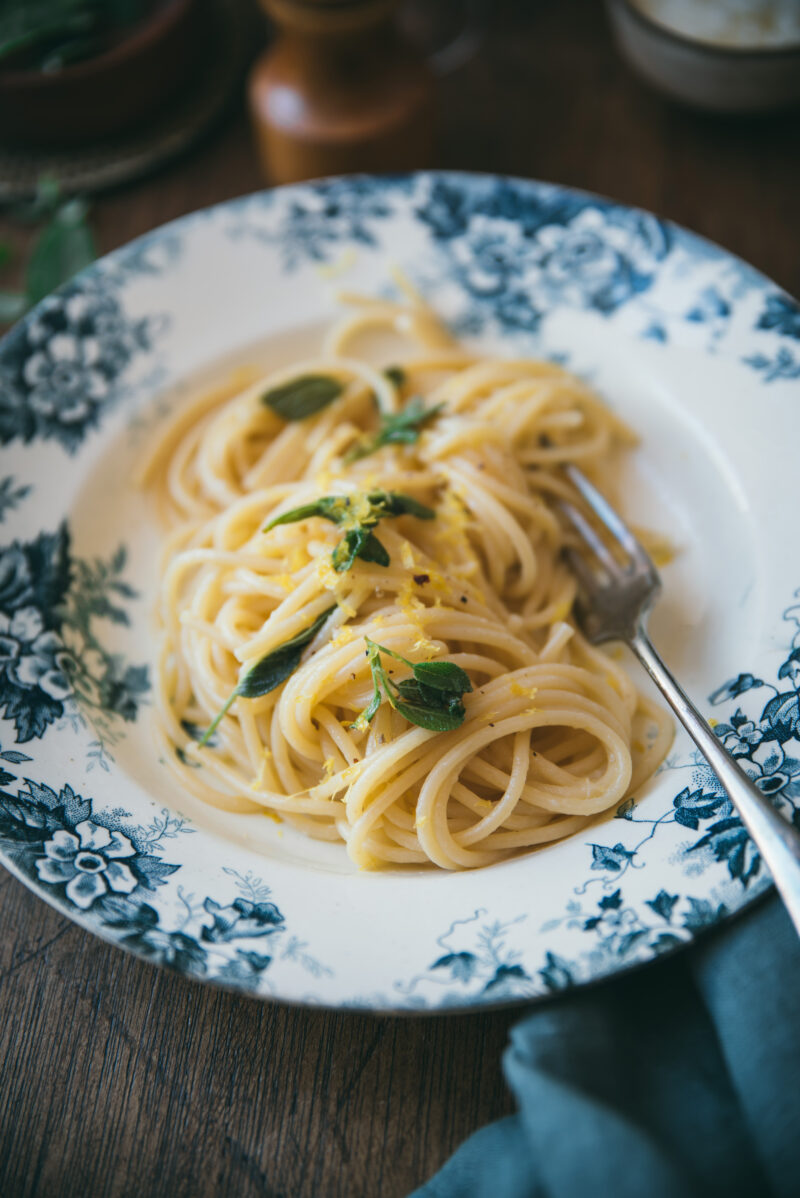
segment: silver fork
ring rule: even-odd
[[[575,615],[587,639],[594,645],[618,639],[626,643],[644,666],[707,761],[758,848],[799,934],[800,930],[800,835],[777,811],[727,751],[665,665],[651,643],[646,630],[648,615],[662,584],[651,559],[622,519],[579,469],[567,463],[563,471],[626,556],[622,565],[577,506],[563,499],[558,504],[597,562],[591,565],[584,554],[570,547],[564,552],[580,586]]]

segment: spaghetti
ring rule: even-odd
[[[603,484],[618,450],[634,443],[630,432],[577,377],[544,360],[486,360],[459,349],[416,294],[400,304],[346,296],[353,310],[328,336],[321,358],[206,398],[177,416],[143,473],[169,527],[159,596],[163,635],[158,667],[158,722],[171,766],[192,794],[231,813],[263,811],[317,838],[341,841],[358,866],[428,862],[445,869],[474,868],[567,836],[619,803],[653,773],[672,739],[667,717],[642,696],[619,664],[587,643],[569,619],[576,585],[560,554],[567,535],[553,508],[559,494],[578,502],[558,465],[574,461]],[[373,328],[400,331],[418,348],[399,368],[381,371],[355,352],[362,333]]]

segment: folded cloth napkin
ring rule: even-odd
[[[800,942],[780,902],[775,895],[688,951],[597,987],[580,990],[531,1011],[513,1029],[503,1063],[505,1077],[517,1100],[518,1113],[477,1131],[413,1198],[736,1198],[798,1198],[800,1190]]]

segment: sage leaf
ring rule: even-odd
[[[212,722],[199,742],[200,747],[206,745],[237,697],[252,699],[262,697],[278,687],[293,673],[299,664],[305,647],[312,641],[337,605],[333,605],[320,614],[311,625],[263,657],[242,678]]]
[[[361,526],[347,531],[332,553],[332,562],[335,572],[340,573],[346,571],[353,565],[356,558],[385,567],[390,564],[390,557],[384,546],[368,527]]]
[[[360,543],[358,551],[358,557],[364,561],[386,567],[390,564],[390,557],[386,549],[377,537],[369,530],[367,534]]]
[[[349,569],[357,558],[386,567],[390,564],[390,557],[384,546],[370,530],[376,526],[382,518],[408,514],[423,519],[434,519],[436,512],[403,493],[373,491],[365,495],[338,495],[326,496],[286,512],[270,520],[263,530],[268,531],[276,526],[297,522],[314,517],[321,517],[339,525],[351,524],[333,550],[331,559],[334,569],[340,573]]]
[[[421,683],[415,677],[396,684],[397,696],[406,703],[439,711],[456,713],[463,719],[464,710],[460,695],[445,692],[428,687]]]
[[[437,732],[447,731],[456,729],[463,723],[465,712],[463,705],[456,709],[439,709],[408,703],[396,698],[392,704],[396,710],[410,722],[425,729]]]
[[[298,522],[314,517],[321,517],[338,524],[339,519],[334,506],[334,500],[338,497],[326,497],[297,507],[270,520],[263,530],[266,532],[277,526]]]
[[[462,725],[466,712],[460,696],[473,688],[465,672],[452,663],[442,662],[413,664],[396,652],[365,638],[374,689],[371,701],[355,722],[354,727],[362,727],[373,718],[383,697],[405,718],[416,725],[432,731],[449,731]],[[393,682],[381,664],[381,653],[395,658],[411,668],[415,675],[398,683]],[[427,676],[436,678],[438,686],[430,686],[425,680],[425,670],[419,678],[417,672],[421,666],[439,666]]]
[[[445,406],[442,402],[431,408],[425,408],[421,397],[413,397],[399,413],[391,413],[382,415],[379,427],[376,433],[372,435],[365,434],[347,453],[344,459],[346,463],[364,458],[386,445],[397,444],[412,444],[417,441],[424,426],[437,416]]]
[[[343,384],[334,377],[318,374],[309,374],[301,376],[268,391],[261,396],[262,401],[286,422],[293,422],[305,419],[321,411],[341,395],[344,389]]]
[[[42,231],[34,246],[26,271],[26,298],[29,305],[33,306],[92,262],[96,256],[94,240],[86,220],[88,208],[83,199],[75,198],[62,205]]]
[[[305,648],[314,638],[337,605],[333,605],[320,614],[310,626],[268,654],[252,667],[240,682],[237,689],[240,696],[246,698],[258,698],[272,691],[294,672]]]
[[[469,677],[463,669],[454,663],[445,661],[431,661],[414,664],[412,668],[416,680],[431,689],[460,695],[473,690]]]
[[[398,516],[406,514],[414,516],[419,519],[430,520],[435,518],[436,514],[434,510],[411,497],[402,493],[390,492],[377,492],[370,494],[369,499],[382,504],[387,515]]]
[[[405,702],[440,708],[446,708],[456,696],[427,687],[413,677],[395,684],[397,693]]]
[[[380,706],[382,698],[382,693],[380,689],[376,688],[369,704],[362,714],[364,720],[367,722],[371,721]]]

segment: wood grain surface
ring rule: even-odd
[[[4,1198],[339,1198],[401,1198],[433,1172],[470,1131],[512,1109],[499,1065],[514,1013],[399,1019],[293,1010],[222,993],[156,970],[83,933],[0,870],[0,1195]],[[588,188],[675,219],[738,253],[795,293],[800,289],[798,113],[754,119],[704,117],[667,104],[643,88],[619,61],[597,0],[504,3],[492,5],[492,26],[478,58],[441,84],[440,164],[532,176]],[[93,220],[103,252],[171,218],[261,186],[244,113],[236,112],[201,148],[155,177],[96,200]],[[0,236],[24,251],[29,234],[0,216]]]

